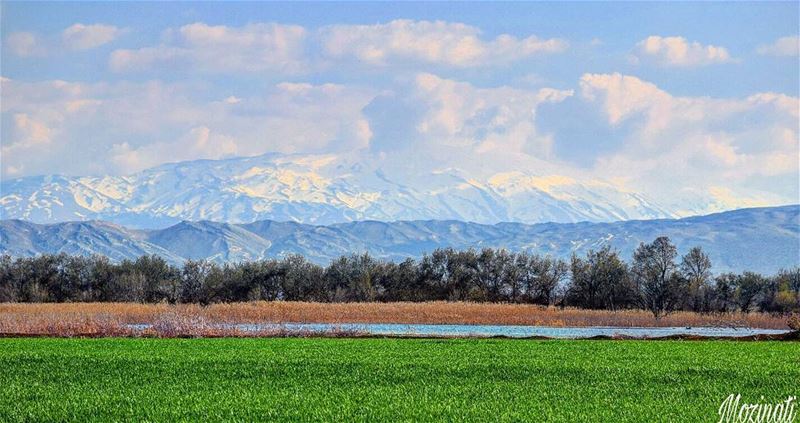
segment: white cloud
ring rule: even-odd
[[[134,147],[127,142],[112,145],[110,151],[110,162],[116,166],[129,172],[143,169],[162,164],[166,161],[173,162],[201,159],[219,159],[236,156],[238,152],[237,140],[224,134],[212,133],[208,127],[199,126],[190,129],[187,133],[175,140],[156,142]]]
[[[583,97],[590,101],[598,101],[602,102],[610,124],[617,125],[626,117],[633,113],[646,112],[654,110],[657,116],[662,110],[658,110],[660,105],[664,103],[664,99],[670,96],[666,93],[660,90],[655,85],[641,80],[635,77],[618,74],[584,74],[580,81],[581,92]]]
[[[372,65],[397,64],[412,61],[460,67],[502,64],[540,54],[560,52],[567,48],[567,42],[559,39],[542,39],[532,36],[522,39],[506,34],[499,35],[493,39],[483,39],[478,28],[460,23],[401,20],[395,20],[384,24],[368,25],[336,25],[323,28],[320,33],[323,50],[330,58],[355,58],[361,62]]]
[[[747,197],[728,188],[723,186],[710,186],[707,191],[710,202],[708,212],[713,212],[745,207],[762,207],[780,204],[780,200],[771,195],[764,196],[758,195]]]
[[[0,167],[3,175],[18,176],[24,171],[26,162],[24,158],[43,150],[48,150],[51,146],[54,131],[44,123],[32,117],[26,113],[13,113],[12,118],[12,124],[10,129],[4,126],[0,128],[2,143],[0,147],[0,156],[2,163]],[[23,160],[13,160],[22,156]]]
[[[51,129],[41,122],[35,120],[25,113],[17,113],[13,115],[15,129],[17,132],[16,142],[10,143],[10,147],[30,147],[40,145],[48,145],[51,141]]]
[[[254,155],[269,152],[285,153],[331,151],[363,148],[369,144],[371,132],[361,110],[376,94],[371,90],[328,84],[283,83],[259,92],[222,96],[206,92],[206,86],[154,81],[139,83],[126,82],[93,84],[53,81],[30,83],[3,78],[2,114],[17,124],[2,126],[3,176],[11,176],[10,169],[24,169],[24,174],[33,175],[56,171],[71,174],[124,174],[169,161]]]
[[[13,54],[22,57],[40,56],[44,55],[46,51],[39,36],[37,34],[30,32],[16,32],[9,34],[5,41],[7,46]]]
[[[704,45],[697,42],[690,42],[682,37],[672,37],[650,36],[636,44],[634,55],[637,60],[644,61],[652,61],[662,66],[689,67],[704,66],[714,64],[733,62],[734,60],[726,48],[712,45]]]
[[[113,52],[109,62],[111,69],[118,72],[137,70],[145,70],[158,66],[172,66],[196,69],[212,72],[246,72],[279,71],[289,73],[304,72],[304,46],[306,35],[305,29],[299,26],[270,23],[249,24],[242,27],[212,26],[202,23],[193,23],[169,32],[167,41],[158,46],[135,49],[120,49]]]
[[[704,97],[676,97],[652,84],[634,77],[617,74],[586,74],[581,79],[581,97],[591,104],[601,105],[610,125],[619,127],[624,124],[627,131],[625,144],[619,150],[598,158],[594,171],[608,179],[622,180],[640,190],[684,204],[702,204],[710,186],[729,186],[741,196],[740,207],[757,197],[784,198],[784,202],[797,201],[797,174],[800,169],[800,141],[798,134],[800,103],[799,98],[773,93],[760,93],[741,99],[715,99]],[[748,188],[748,184],[758,179],[775,178],[769,187]],[[695,187],[691,201],[680,195],[679,190],[687,187]]]
[[[109,63],[111,69],[118,72],[149,69],[158,66],[174,66],[214,72],[240,72],[279,71],[286,74],[303,73],[314,67],[323,65],[326,60],[346,60],[354,58],[360,63],[371,65],[401,64],[410,61],[457,67],[482,66],[506,63],[540,54],[560,52],[567,48],[567,42],[559,39],[540,39],[534,36],[519,38],[506,34],[489,39],[483,39],[478,28],[460,23],[396,20],[385,24],[369,25],[335,25],[321,28],[310,37],[307,30],[299,26],[270,23],[249,24],[241,27],[211,26],[204,23],[196,23],[167,31],[162,44],[135,49],[120,49],[112,53]]]
[[[14,177],[20,175],[24,170],[24,166],[20,165],[19,167],[15,166],[4,166],[4,173],[8,175],[9,176]]]
[[[523,168],[559,173],[565,169],[558,169],[561,162],[553,156],[551,138],[539,133],[535,124],[537,109],[545,104],[560,102],[572,95],[572,91],[547,88],[529,90],[503,86],[485,88],[427,73],[419,73],[409,86],[378,97],[367,108],[367,115],[372,133],[371,150],[386,155],[385,166],[394,167],[401,172],[403,165],[413,163],[416,168],[435,169],[454,168],[474,178],[486,177],[500,171]]]
[[[468,83],[449,80],[432,74],[425,73],[417,75],[415,83],[415,94],[418,104],[424,105],[425,114],[416,126],[417,131],[432,138],[439,143],[449,143],[456,146],[471,145],[487,142],[493,133],[506,133],[521,125],[530,127],[531,132],[525,135],[534,137],[533,123],[536,106],[546,102],[560,102],[573,94],[571,90],[557,90],[546,88],[534,91],[506,87],[488,88],[477,88]],[[523,147],[524,141],[518,139],[517,151]],[[509,148],[509,145],[501,146],[497,147]]]
[[[119,36],[124,31],[112,25],[97,24],[85,25],[80,23],[76,23],[63,31],[61,35],[64,45],[73,50],[86,50],[95,48],[111,42]]]
[[[796,56],[800,55],[800,37],[796,36],[787,36],[785,37],[781,37],[771,44],[759,46],[756,52],[762,55],[781,56]]]
[[[8,35],[5,40],[6,47],[14,54],[21,57],[31,57],[44,56],[55,51],[62,46],[70,50],[76,51],[92,49],[111,42],[126,31],[111,25],[98,24],[86,25],[77,23],[61,31],[60,40],[53,36],[45,36],[32,32],[15,32]]]
[[[654,84],[632,76],[617,74],[586,74],[577,82],[575,91],[549,88],[483,87],[423,72],[410,80],[383,91],[347,85],[284,82],[259,91],[243,92],[220,87],[155,81],[87,84],[61,81],[30,82],[2,79],[4,125],[2,129],[3,178],[57,172],[72,174],[124,174],[169,161],[254,155],[268,152],[350,154],[354,157],[380,158],[382,166],[400,176],[412,168],[422,176],[434,169],[460,168],[463,175],[479,179],[518,169],[537,175],[560,175],[578,180],[602,179],[693,212],[765,202],[778,203],[798,202],[800,99],[782,94],[766,92],[739,98],[678,97]],[[583,148],[595,152],[588,164],[576,165],[562,148],[559,127],[547,133],[541,119],[562,119],[574,108],[595,112],[599,125],[605,125],[622,140],[609,149],[594,148],[609,141],[603,131],[592,133]]]

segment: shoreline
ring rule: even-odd
[[[572,341],[716,341],[749,342],[777,341],[784,342],[800,342],[800,331],[788,331],[781,334],[762,334],[730,337],[722,336],[673,335],[654,337],[610,336],[606,335],[578,338],[564,338],[541,336],[517,337],[500,335],[490,336],[442,336],[420,335],[386,335],[364,334],[316,333],[311,334],[303,333],[286,333],[278,335],[240,334],[181,335],[163,336],[156,334],[115,335],[111,336],[100,334],[57,335],[45,334],[26,334],[0,333],[0,340],[7,339],[26,339],[30,338],[53,339],[248,339],[300,338],[317,339],[386,339],[409,340],[498,340],[521,341],[559,341],[563,342]]]
[[[563,328],[590,328],[605,327],[625,329],[636,328],[741,328],[789,330],[786,317],[759,313],[700,314],[688,312],[678,312],[656,319],[650,313],[640,310],[613,311],[547,307],[532,305],[454,302],[396,303],[317,303],[295,302],[246,302],[203,306],[188,304],[92,303],[0,303],[0,336],[103,337],[108,336],[207,337],[265,337],[310,336],[351,337],[369,335],[353,330],[331,330],[324,334],[293,330],[279,325],[302,324],[357,325],[366,324],[521,326]],[[254,330],[242,330],[234,325],[256,325],[275,326]],[[135,325],[151,325],[147,331],[134,329]]]

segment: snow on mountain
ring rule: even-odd
[[[427,219],[471,221],[490,224],[505,221],[533,223],[548,222],[607,221],[675,217],[673,213],[637,194],[625,191],[605,182],[577,180],[563,176],[516,172],[500,173],[481,178],[468,175],[456,168],[419,173],[395,169],[390,172],[375,164],[351,160],[344,156],[324,155],[289,156],[269,154],[262,156],[221,160],[201,160],[163,165],[131,175],[94,177],[42,176],[1,181],[0,189],[0,210],[4,219],[22,219],[40,223],[51,223],[69,220],[103,220],[140,228],[162,227],[182,221],[210,220],[231,223],[244,223],[267,219],[318,224],[326,224],[370,219],[385,221]]]
[[[160,254],[175,264],[187,259],[207,259],[220,262],[280,257],[295,253],[301,254],[318,263],[324,264],[336,257],[367,251],[378,258],[396,260],[418,257],[439,247],[451,247],[459,249],[489,247],[525,250],[567,259],[574,253],[580,254],[609,245],[618,250],[627,261],[640,242],[649,242],[659,236],[669,236],[683,254],[694,246],[701,246],[711,257],[715,272],[752,270],[772,274],[780,269],[800,265],[800,204],[773,208],[745,209],[691,218],[623,221],[607,223],[546,223],[540,224],[502,223],[491,225],[449,220],[401,221],[393,222],[363,221],[324,225],[313,225],[290,222],[260,221],[244,224],[208,222],[182,222],[161,230],[134,230],[103,222],[72,222],[48,225],[41,225],[15,220],[0,220],[0,255],[29,256],[44,253],[101,254],[116,259],[135,258],[143,254]]]

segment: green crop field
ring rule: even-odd
[[[172,421],[176,420],[393,421],[445,420],[490,421],[718,421],[717,410],[722,400],[731,393],[741,393],[744,401],[780,401],[800,393],[800,342],[673,341],[543,341],[521,340],[301,339],[28,339],[0,339],[0,421]]]

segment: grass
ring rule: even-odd
[[[282,302],[252,302],[248,303],[215,304],[210,306],[124,303],[0,304],[0,334],[64,336],[126,336],[130,330],[126,328],[126,324],[149,323],[165,329],[158,336],[180,333],[198,336],[241,336],[235,333],[221,333],[212,327],[221,323],[275,323],[298,322],[325,323],[390,323],[531,325],[564,327],[607,326],[629,327],[688,326],[746,326],[760,328],[787,329],[787,317],[758,313],[701,314],[685,312],[674,313],[657,320],[650,313],[640,310],[614,312],[599,310],[565,309],[527,305],[470,303],[461,302],[395,303],[332,303]]]
[[[672,341],[575,341],[352,339],[295,338],[287,339],[87,339],[7,338],[0,341],[0,421],[197,421],[218,420],[241,421],[606,421],[717,421],[717,408],[730,393],[741,393],[744,401],[779,401],[800,393],[800,344],[794,342]]]

